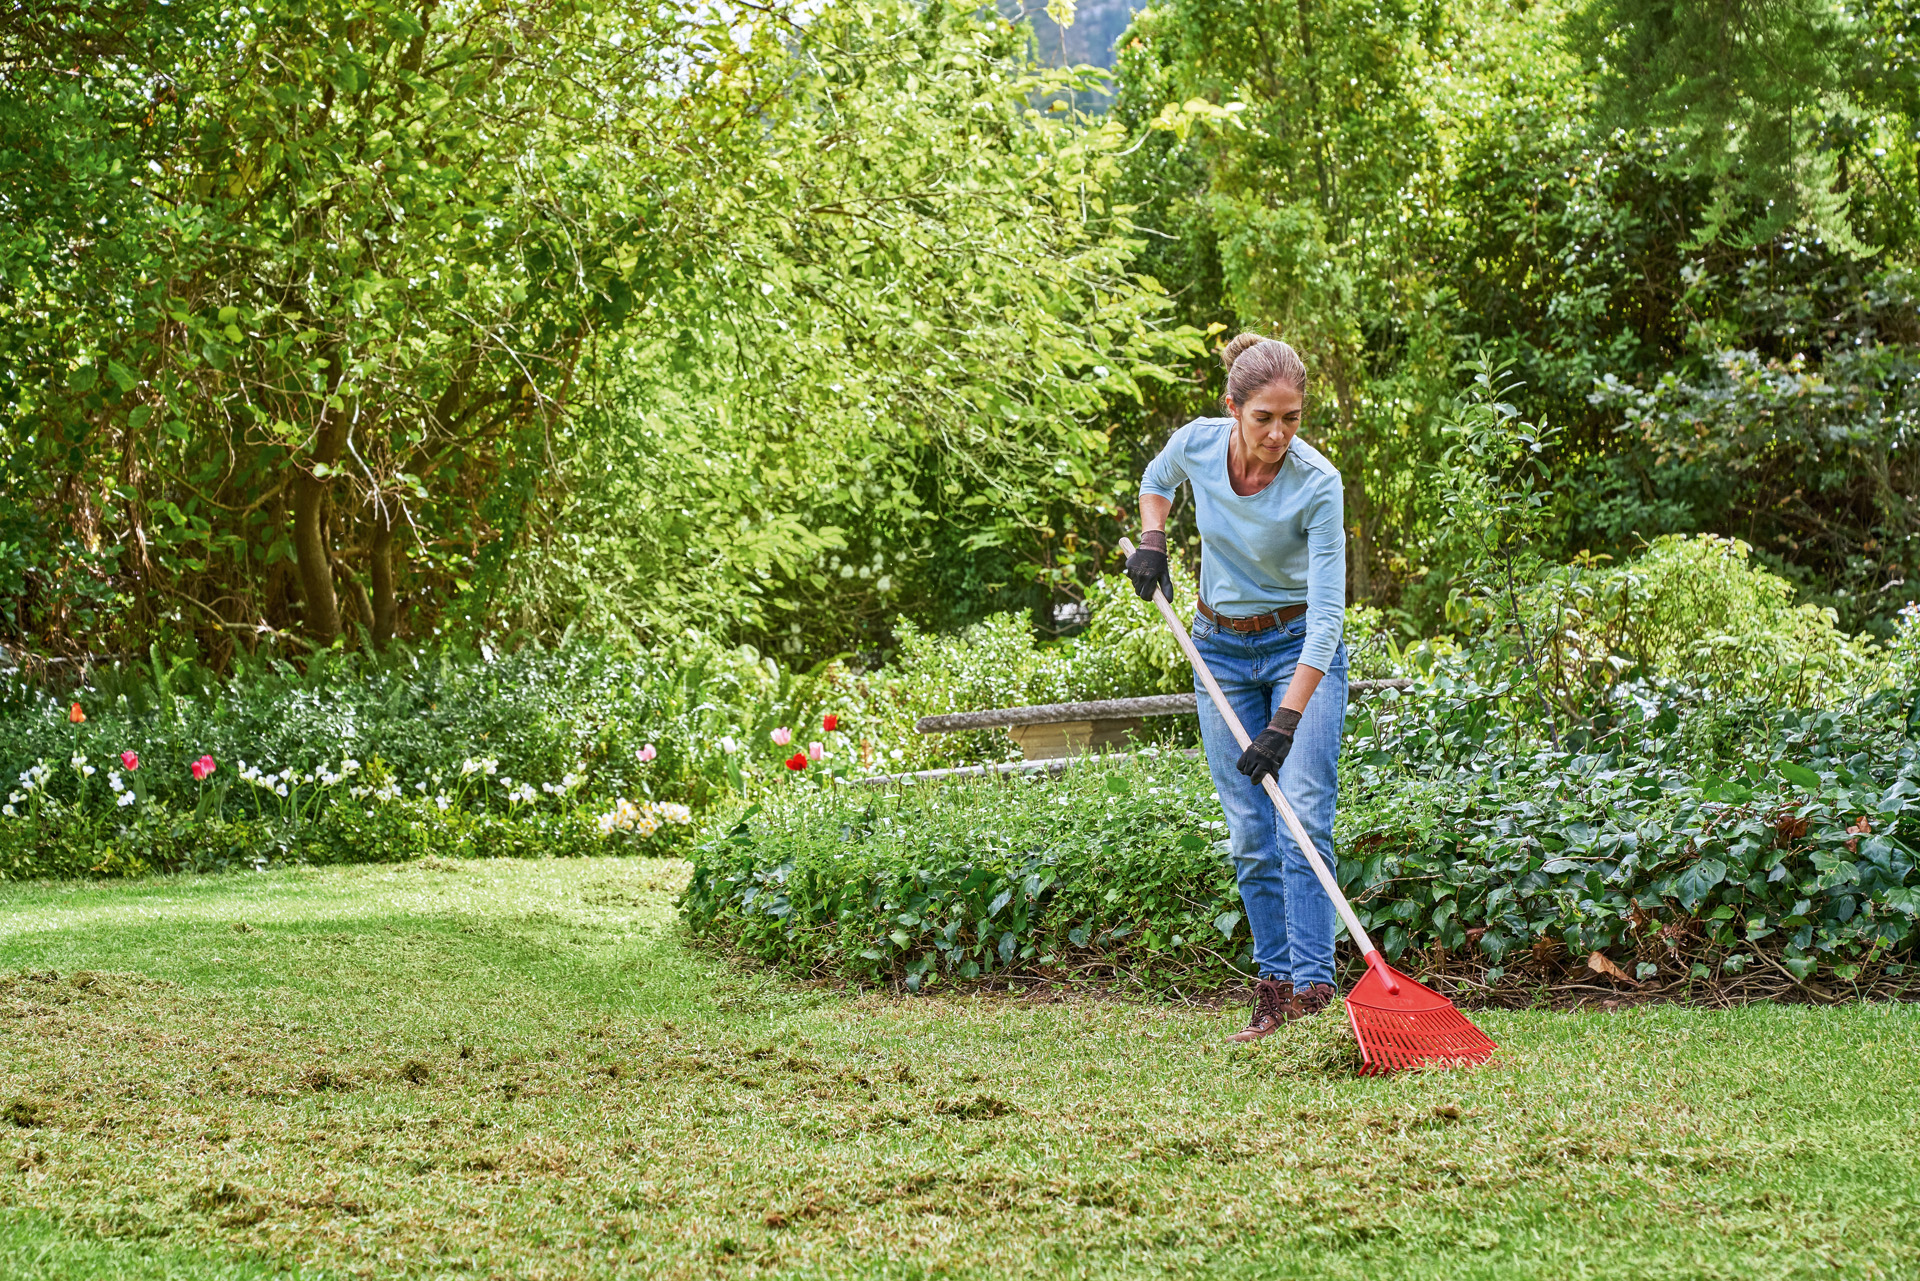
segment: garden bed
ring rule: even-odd
[[[1904,735],[1904,707],[1892,698],[1869,699],[1840,712],[1780,713],[1675,695],[1624,704],[1614,722],[1556,752],[1509,739],[1478,715],[1473,690],[1430,688],[1355,717],[1344,757],[1338,876],[1384,953],[1476,1005],[1666,997],[1710,1002],[1904,995],[1909,990],[1920,901],[1920,754]],[[948,982],[1099,983],[1189,995],[1245,982],[1251,946],[1224,846],[1224,828],[1204,762],[1148,753],[1052,779],[971,780],[911,789],[798,793],[772,801],[700,848],[682,912],[696,935],[792,974],[921,989]]]

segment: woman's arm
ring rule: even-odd
[[[1143,492],[1140,496],[1140,511],[1142,532],[1164,531],[1166,523],[1172,504],[1171,499],[1156,493]]]
[[[1303,713],[1324,674],[1321,670],[1302,664],[1297,664],[1293,678],[1280,704],[1281,710],[1290,710],[1296,713]]]

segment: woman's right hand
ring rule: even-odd
[[[1161,530],[1149,530],[1141,535],[1140,544],[1126,562],[1125,571],[1139,597],[1144,600],[1151,601],[1157,588],[1171,604],[1173,594],[1165,532]]]

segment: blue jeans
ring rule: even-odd
[[[1236,770],[1241,749],[1196,675],[1202,741],[1226,820],[1238,883],[1252,936],[1258,976],[1302,985],[1333,982],[1335,910],[1264,790]],[[1343,643],[1302,716],[1290,754],[1278,775],[1280,787],[1330,871],[1336,869],[1332,838],[1337,792],[1337,766],[1347,704],[1348,657]],[[1276,712],[1293,676],[1305,638],[1304,615],[1281,627],[1253,634],[1235,633],[1196,616],[1190,636],[1249,736],[1257,736]]]

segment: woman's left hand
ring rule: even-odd
[[[1237,769],[1257,786],[1268,776],[1276,776],[1286,760],[1294,741],[1294,734],[1300,719],[1300,713],[1283,707],[1275,715],[1272,722],[1245,748],[1237,763]]]

